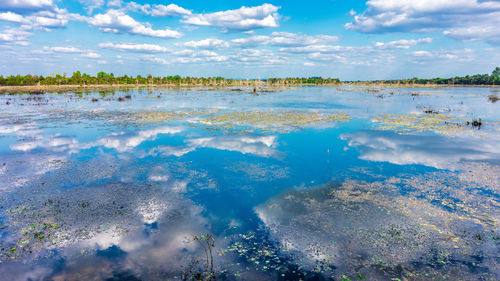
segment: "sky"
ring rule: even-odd
[[[117,75],[143,75],[222,76],[228,78],[246,79],[278,77],[304,77],[317,76],[337,78],[344,80],[364,80],[447,77],[489,73],[500,64],[500,0],[320,0],[298,1],[291,0],[237,1],[156,1],[96,0],[0,0],[0,75],[30,74],[49,75],[56,73],[71,75],[76,69],[93,75],[100,71],[111,72]]]

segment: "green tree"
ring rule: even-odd
[[[494,71],[492,72],[492,76],[498,79],[499,77],[500,79],[500,67],[496,67]]]

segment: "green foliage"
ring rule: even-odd
[[[500,67],[496,67],[496,69],[492,73],[492,75],[484,74],[468,75],[464,77],[442,78],[423,79],[417,78],[397,80],[388,80],[372,81],[374,82],[378,82],[386,84],[415,84],[424,85],[428,84],[437,85],[500,85]]]
[[[55,74],[55,76],[52,74],[46,77],[33,75],[11,75],[6,77],[0,76],[0,85],[13,86],[20,86],[41,84],[42,85],[100,85],[111,84],[132,85],[137,84],[174,85],[191,85],[214,86],[228,86],[240,84],[235,82],[244,82],[244,80],[227,79],[219,76],[215,77],[182,77],[179,75],[175,75],[163,77],[155,76],[149,74],[145,77],[138,75],[135,77],[126,75],[120,76],[116,76],[112,73],[98,72],[95,77],[79,71],[75,71],[70,78],[65,75]],[[309,78],[273,78],[261,81],[255,80],[250,81],[249,84],[263,83],[262,82],[273,85],[316,85],[335,84],[340,83],[340,79],[315,77]]]
[[[494,71],[492,72],[492,76],[496,78],[497,80],[500,79],[500,67],[496,67]]]
[[[265,81],[269,82],[270,84],[283,85],[305,85],[303,84],[309,85],[307,84],[314,85],[323,85],[327,84],[329,85],[334,84],[338,84],[341,82],[339,79],[335,78],[309,77],[311,78],[300,78],[296,77],[298,78],[284,78],[286,79],[278,78],[270,78]]]

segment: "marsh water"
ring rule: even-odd
[[[303,87],[282,89],[260,89],[255,93],[249,88],[137,89],[82,93],[0,94],[0,280],[416,280],[500,280],[500,102],[495,102],[500,90],[487,88],[417,88]]]

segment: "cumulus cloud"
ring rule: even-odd
[[[280,55],[276,53],[271,50],[265,49],[242,49],[231,56],[231,59],[238,62],[246,64],[272,65],[276,64],[288,62],[288,57]]]
[[[197,148],[212,148],[222,150],[232,151],[236,151],[245,154],[253,154],[259,156],[268,157],[273,155],[277,152],[271,148],[276,145],[276,136],[225,136],[223,137],[213,137],[194,139],[189,140],[190,145]]]
[[[88,53],[83,53],[79,56],[83,57],[95,59],[96,58],[100,58],[101,56],[101,55],[95,52],[86,52]]]
[[[326,45],[309,45],[311,46],[298,47],[280,48],[280,51],[284,52],[295,53],[315,53],[319,52],[324,53],[335,53],[349,51],[355,51],[353,50],[359,51],[363,49],[370,49],[370,47],[354,47],[346,46]]]
[[[438,60],[450,60],[463,62],[472,61],[476,59],[474,50],[470,49],[438,49],[436,50],[426,51],[420,50],[422,51],[415,51],[409,54],[414,58],[412,62],[421,64],[430,62]]]
[[[67,10],[55,8],[51,10],[38,11],[24,16],[20,14],[9,11],[7,12],[0,13],[0,21],[6,21],[14,23],[20,24],[19,28],[22,30],[45,30],[47,31],[51,29],[65,27],[70,20],[82,21],[86,18],[77,14],[68,13]]]
[[[112,149],[115,149],[119,152],[124,152],[129,151],[134,148],[138,146],[145,141],[156,138],[159,134],[175,134],[180,133],[183,129],[176,127],[161,127],[152,129],[140,131],[134,135],[129,135],[111,136],[99,139],[97,142],[89,144],[85,147],[88,148],[97,146],[101,146]]]
[[[93,17],[89,19],[89,24],[99,27],[100,30],[104,32],[119,33],[124,33],[135,34],[152,37],[165,38],[178,38],[182,37],[182,33],[171,29],[157,30],[153,29],[150,24],[146,23],[140,23],[135,20],[121,11],[117,10],[110,10],[103,14],[98,14]]]
[[[299,33],[279,32],[273,32],[270,36],[266,36],[258,35],[245,38],[234,39],[230,41],[236,45],[244,47],[251,47],[261,45],[284,46],[305,46],[317,44],[324,44],[337,42],[340,38],[336,36],[326,35],[315,35],[313,36]]]
[[[13,28],[14,29],[7,29],[0,33],[0,45],[11,45],[9,44],[18,45],[28,45],[28,38],[34,34],[31,33],[21,29],[17,29]]]
[[[181,16],[190,15],[193,13],[189,10],[185,9],[175,4],[164,5],[160,4],[151,5],[147,4],[142,5],[135,2],[130,2],[125,6],[125,10],[133,11],[138,12],[155,17]]]
[[[89,14],[91,14],[95,8],[96,9],[101,8],[105,3],[105,1],[103,0],[78,0],[78,1],[86,6],[86,10],[87,10]]]
[[[153,44],[144,44],[122,43],[114,43],[108,42],[106,43],[101,43],[100,42],[99,47],[113,49],[123,51],[141,52],[150,53],[163,53],[168,52],[171,50],[167,48],[159,45]]]
[[[196,14],[186,15],[182,21],[187,24],[199,26],[212,26],[220,28],[223,32],[236,31],[247,31],[259,28],[274,27],[279,27],[278,20],[279,16],[277,12],[280,7],[269,4],[262,4],[264,5],[253,7],[246,7],[244,6],[239,9],[202,14]]]
[[[3,12],[5,13],[0,13],[0,21],[7,21],[11,22],[20,23],[26,22],[26,19],[23,18],[23,16],[12,12]]]
[[[205,39],[198,41],[190,41],[183,44],[183,46],[191,48],[210,49],[217,49],[226,48],[230,47],[230,44],[226,41],[214,38],[207,38],[209,39]]]
[[[426,43],[431,43],[433,39],[431,38],[421,38],[423,39],[411,40],[401,40],[393,41],[385,43],[381,42],[376,42],[375,45],[378,48],[388,49],[392,48],[401,49],[408,49],[413,46]]]
[[[444,34],[453,38],[461,40],[485,40],[491,43],[498,43],[499,40],[490,40],[491,36],[496,37],[500,36],[500,32],[497,27],[500,22],[500,2],[491,0],[480,1],[478,0],[426,0],[418,1],[406,0],[396,1],[370,0],[366,2],[367,8],[365,12],[359,15],[355,15],[353,21],[345,25],[346,29],[369,33],[402,32],[424,32],[441,30],[445,29]]]
[[[205,50],[199,50],[187,49],[171,53],[175,56],[170,62],[183,64],[203,62],[222,62],[227,61],[230,57],[223,55],[221,55],[207,47]],[[197,48],[202,48],[201,46]],[[162,63],[159,60],[158,62]]]
[[[141,57],[142,59],[143,60],[159,64],[163,64],[165,65],[170,64],[170,62],[163,58],[158,57],[153,55],[145,55]]]
[[[33,53],[45,55],[60,54],[62,53],[67,54],[80,54],[81,57],[90,58],[94,59],[99,57],[100,59],[101,55],[91,50],[83,49],[72,46],[56,46],[48,47],[50,46],[46,46],[41,50],[34,50]]]
[[[31,12],[43,10],[50,9],[54,8],[55,6],[52,0],[2,0],[0,3],[0,11],[15,11],[23,13],[27,12]]]
[[[261,45],[267,45],[271,37],[262,35],[255,35],[257,36],[253,36],[245,38],[241,38],[230,40],[233,44],[245,47],[253,47]]]
[[[157,5],[153,5],[151,9],[151,13],[150,14],[155,17],[175,16],[182,15],[190,15],[193,13],[192,12],[188,10],[178,6],[174,4],[170,4],[166,6],[161,4]]]
[[[69,46],[65,47],[58,46],[50,47],[45,46],[43,49],[47,51],[51,51],[59,53],[81,53],[86,51],[75,47],[73,47]]]
[[[491,44],[496,45],[500,45],[500,12],[497,19],[489,24],[475,25],[467,27],[454,28],[444,31],[443,34],[454,39],[465,41],[476,41],[483,40]]]
[[[407,165],[418,164],[433,167],[440,169],[449,169],[454,170],[454,166],[460,162],[466,160],[472,161],[483,160],[494,160],[499,158],[498,152],[493,148],[498,146],[498,142],[490,143],[486,140],[484,141],[461,139],[452,139],[440,136],[424,136],[402,135],[390,132],[372,131],[359,131],[361,132],[348,133],[341,136],[341,139],[346,140],[349,146],[354,147],[360,151],[360,158],[366,160],[380,162],[387,162],[399,165]]]

